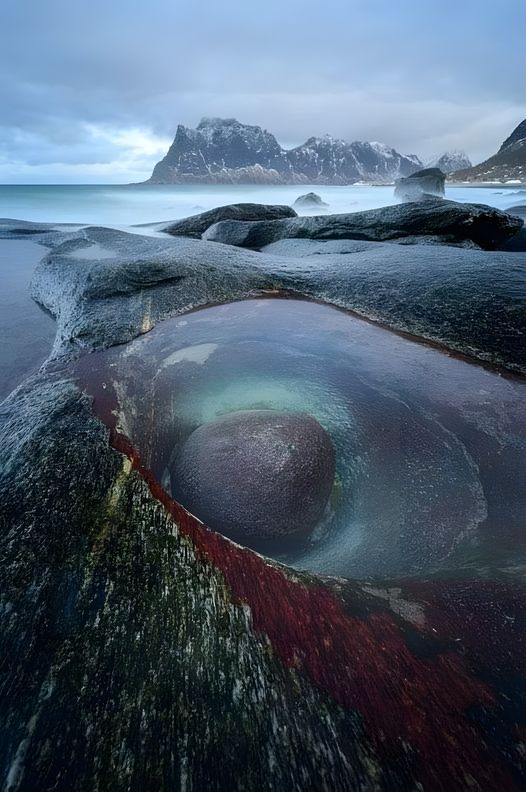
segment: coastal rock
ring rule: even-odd
[[[252,221],[271,220],[296,217],[297,213],[291,207],[283,205],[269,205],[249,203],[239,203],[218,207],[158,228],[173,236],[184,236],[198,238],[212,225],[220,221],[232,219],[246,221]]]
[[[312,210],[319,209],[323,210],[330,205],[322,200],[320,196],[313,192],[308,193],[300,196],[294,201],[294,206],[306,210]]]
[[[263,792],[310,789],[446,789],[458,783],[489,790],[511,788],[521,769],[516,713],[522,709],[524,597],[521,586],[489,581],[376,581],[372,585],[303,574],[258,555],[207,529],[155,486],[139,458],[106,412],[104,423],[96,408],[65,374],[40,374],[0,407],[0,548],[2,560],[0,655],[3,670],[0,757],[0,780],[7,789],[36,790],[180,788],[182,778],[188,790]],[[498,705],[512,697],[518,708]]]
[[[153,238],[97,227],[84,229],[75,239],[68,237],[37,265],[31,285],[32,295],[56,317],[58,328],[52,356],[62,358],[129,340],[145,332],[164,319],[204,305],[229,302],[271,290],[300,294],[355,311],[388,326],[435,342],[447,348],[526,374],[526,350],[522,339],[526,334],[526,274],[520,258],[512,253],[457,249],[443,246],[384,244],[361,240],[285,239],[263,254],[208,242],[177,237]],[[408,204],[392,208],[407,212]],[[297,218],[311,222],[326,218]]]
[[[445,194],[445,181],[446,175],[438,168],[428,168],[416,172],[410,176],[396,180],[394,196],[404,202],[408,202],[426,200],[431,196],[438,196],[443,197]]]
[[[316,420],[309,416],[280,413],[272,410],[252,410],[232,413],[196,429],[185,442],[171,466],[172,492],[177,500],[206,524],[240,543],[261,549],[273,541],[281,543],[305,539],[322,518],[333,484],[335,468],[335,456],[329,436]]]
[[[236,221],[223,221],[210,227],[202,237],[207,240],[237,246],[257,249],[281,239],[292,238],[303,238],[323,240],[358,239],[373,241],[384,241],[414,236],[441,237],[453,243],[468,240],[485,249],[494,249],[499,247],[518,232],[522,226],[522,221],[518,218],[484,205],[458,203],[435,198],[415,203],[410,203],[361,212],[326,216],[306,217],[255,223]]]
[[[224,302],[265,289],[290,290],[343,307],[493,362],[524,364],[524,265],[514,254],[367,243],[345,244],[351,252],[319,255],[320,241],[292,240],[294,256],[261,254],[180,238],[144,238],[111,229],[87,228],[76,236],[65,235],[34,272],[33,292],[57,316],[56,362],[21,386],[0,407],[0,554],[2,561],[0,648],[2,707],[0,721],[0,781],[6,788],[44,792],[80,789],[174,789],[261,792],[310,789],[376,790],[465,788],[498,790],[524,786],[519,718],[524,708],[524,587],[511,580],[473,579],[472,567],[460,567],[460,578],[430,576],[360,582],[303,573],[262,557],[200,524],[160,487],[118,418],[114,396],[123,382],[104,380],[103,398],[94,400],[68,369],[68,356],[90,371],[96,357],[88,352],[142,335],[158,321],[209,302]],[[517,540],[498,547],[520,569]],[[472,464],[467,436],[465,464]],[[426,543],[426,525],[417,541]],[[495,454],[503,453],[495,434]]]

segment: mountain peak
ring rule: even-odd
[[[526,142],[526,118],[516,127],[508,138],[504,141],[499,150],[499,153],[504,151],[517,144],[521,142]]]
[[[206,116],[202,118],[197,127],[197,129],[202,129],[210,127],[241,126],[243,126],[234,118],[230,118],[208,117]]]
[[[463,169],[470,168],[472,164],[468,156],[464,151],[456,150],[452,150],[440,154],[428,159],[424,163],[425,168],[438,168],[446,174]]]

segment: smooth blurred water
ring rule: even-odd
[[[0,402],[4,399],[19,383],[25,377],[41,365],[49,354],[55,336],[56,326],[54,320],[37,305],[30,297],[28,284],[34,267],[46,251],[40,246],[28,240],[0,240]]]
[[[0,185],[0,217],[40,222],[93,224],[119,226],[173,220],[229,203],[250,202],[292,205],[298,196],[314,190],[329,205],[328,212],[334,213],[358,211],[375,208],[395,203],[392,186],[369,186],[365,185],[333,186],[211,185]],[[513,186],[477,187],[447,186],[447,197],[455,201],[483,203],[503,209],[526,201],[526,190]]]

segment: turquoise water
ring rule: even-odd
[[[399,336],[336,309],[303,300],[258,299],[204,309],[165,322],[129,344],[84,357],[77,364],[83,386],[102,402],[113,389],[120,404],[119,424],[163,486],[171,492],[171,461],[194,430],[223,416],[245,410],[267,410],[312,416],[328,431],[336,456],[336,481],[327,512],[308,543],[283,557],[277,549],[275,557],[304,569],[342,576],[397,575],[448,569],[494,575],[524,562],[524,515],[526,508],[526,441],[525,382],[508,379]]]
[[[177,219],[222,205],[237,202],[250,202],[292,204],[298,196],[312,190],[321,196],[329,205],[330,213],[351,212],[380,207],[394,203],[392,186],[373,187],[364,185],[335,186],[197,185],[145,185],[139,186],[117,185],[0,185],[0,217],[43,222],[64,223],[69,222],[121,226]],[[447,197],[457,201],[485,203],[503,209],[526,201],[526,191],[511,187],[447,187]]]

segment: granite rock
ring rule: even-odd
[[[356,213],[298,218],[256,223],[236,221],[223,221],[210,227],[202,237],[207,240],[237,246],[257,249],[281,239],[292,238],[303,238],[321,240],[358,239],[373,241],[385,241],[417,236],[440,237],[450,242],[470,241],[485,249],[494,249],[499,247],[518,232],[522,226],[521,219],[484,205],[474,204],[464,204],[436,198],[418,202],[396,205]]]
[[[213,224],[224,220],[261,221],[294,217],[298,214],[289,206],[255,204],[251,203],[240,203],[223,206],[165,225],[160,226],[159,230],[174,236],[184,236],[198,238]]]

